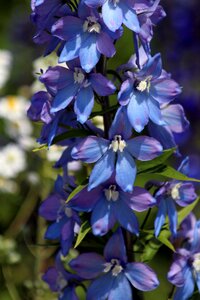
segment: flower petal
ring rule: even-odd
[[[123,236],[121,229],[122,228],[118,228],[118,229],[111,237],[108,241],[104,249],[104,256],[107,262],[111,261],[111,259],[115,258],[120,260],[121,262],[125,263],[127,262],[126,249]]]
[[[90,252],[92,253],[85,253],[81,254],[76,258],[70,261],[69,265],[73,270],[77,272],[79,276],[84,278],[86,279],[90,279],[94,278],[104,271],[104,267],[105,261],[103,257],[101,255],[94,253]]]
[[[97,40],[97,44],[96,45],[99,52],[107,57],[113,57],[115,55],[116,51],[115,47],[114,46],[113,42],[109,35],[105,32],[102,31],[99,35]]]
[[[159,234],[163,224],[164,224],[167,213],[167,210],[166,203],[165,199],[161,199],[158,210],[158,212],[155,219],[154,224],[155,236],[157,237]]]
[[[109,29],[114,32],[118,29],[119,29],[122,24],[123,18],[122,11],[120,7],[112,1],[106,1],[102,7],[102,15],[104,22]]]
[[[140,136],[127,141],[127,151],[128,151],[135,157],[139,160],[144,161],[152,160],[154,158],[162,154],[162,150],[163,150],[162,146],[158,141],[153,138],[152,138],[145,136]]]
[[[74,110],[77,115],[77,122],[78,120],[81,124],[85,123],[90,115],[94,105],[94,95],[93,90],[91,86],[89,86],[85,88],[84,87],[80,90],[76,98],[74,106]]]
[[[128,300],[132,300],[132,293],[130,285],[128,281],[124,275],[125,274],[121,273],[116,276],[113,282],[112,288],[109,294],[108,299],[109,300],[120,300],[124,299]]]
[[[94,34],[90,33],[82,44],[79,53],[79,55],[81,66],[84,70],[88,73],[95,67],[100,58],[100,53],[97,49],[97,44],[96,46],[97,40],[96,34]]]
[[[113,83],[101,74],[99,73],[93,73],[89,75],[89,81],[91,82],[92,86],[92,87],[98,95],[102,96],[106,96],[112,94],[113,94],[116,89],[116,88]]]
[[[125,274],[128,279],[134,287],[142,291],[149,291],[155,289],[159,284],[158,278],[157,277],[155,273],[151,268],[146,265],[142,263],[128,263],[126,267]]]
[[[182,106],[178,104],[173,104],[175,105],[169,105],[163,109],[162,110],[162,115],[164,120],[168,125],[173,132],[177,133],[181,133],[185,131],[188,127],[189,126],[189,122],[186,117]]]
[[[136,174],[136,167],[135,162],[132,156],[125,150],[122,152],[120,152],[118,151],[116,167],[116,178],[115,176],[116,181],[123,191],[127,192],[131,192],[133,189],[133,185],[135,180]]]
[[[88,163],[96,162],[98,159],[102,157],[107,150],[110,142],[102,138],[99,138],[95,136],[89,136],[81,141],[79,144],[72,149],[72,153],[71,154],[73,158],[77,160],[81,160]]]
[[[87,297],[86,300],[92,300],[103,299],[101,300],[107,299],[108,296],[112,288],[115,277],[110,274],[110,272],[106,274],[102,276],[101,276],[92,282],[88,289],[87,293]]]
[[[132,127],[127,117],[126,108],[122,107],[120,107],[117,111],[115,115],[115,117],[109,130],[109,138],[110,140],[114,138],[115,135],[121,135],[124,140],[129,139],[132,134]]]

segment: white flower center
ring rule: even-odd
[[[88,19],[84,22],[83,27],[83,31],[85,32],[87,31],[91,33],[93,32],[100,33],[101,29],[101,25],[97,22],[97,20],[94,16],[90,16],[86,18]]]
[[[148,93],[149,92],[150,86],[150,82],[152,78],[152,76],[149,76],[145,79],[140,81],[136,81],[136,86],[135,84],[136,89],[140,92],[144,92],[146,89]]]
[[[75,67],[74,76],[74,82],[77,83],[82,84],[85,79],[85,76],[81,70],[82,69],[76,68]]]
[[[194,258],[193,265],[192,263],[194,269],[197,273],[200,272],[200,253],[196,253],[194,256]]]
[[[62,273],[59,272],[58,274],[57,281],[56,281],[58,288],[59,286],[59,290],[60,292],[68,285],[68,281],[64,279]]]
[[[119,150],[120,152],[124,152],[123,151],[126,146],[126,142],[123,140],[122,139],[121,135],[116,135],[112,141],[109,147],[110,148],[112,148],[114,152],[117,152]]]
[[[103,271],[106,273],[107,273],[112,270],[112,274],[113,276],[117,276],[123,269],[123,268],[120,264],[119,260],[117,259],[112,259],[110,263],[106,263],[104,264],[105,268]]]
[[[176,200],[180,199],[180,195],[179,190],[182,184],[183,183],[177,183],[171,190],[171,197],[175,200]]]
[[[104,190],[106,198],[108,201],[114,201],[114,202],[118,200],[119,196],[119,192],[117,191],[116,190],[116,186],[114,185],[112,185],[108,188],[110,189],[106,189]]]

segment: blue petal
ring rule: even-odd
[[[83,36],[79,35],[74,38],[66,42],[61,52],[59,59],[59,63],[66,62],[74,59],[78,57],[80,48],[81,46],[82,41],[82,37]]]
[[[97,38],[96,34],[90,33],[87,38],[82,44],[80,50],[79,55],[81,66],[85,71],[89,73],[96,65],[100,58],[100,54],[97,49],[96,42],[97,42]]]
[[[174,296],[174,300],[188,300],[193,293],[194,289],[194,281],[193,276],[191,270],[192,269],[187,268],[185,274],[184,273],[185,281],[185,285],[184,283],[183,287],[177,288],[177,289]]]
[[[165,123],[162,117],[159,103],[151,97],[150,96],[147,100],[147,103],[149,111],[149,118],[150,118],[152,122],[156,123],[158,125],[165,125]]]
[[[159,234],[161,229],[163,224],[164,224],[167,212],[167,209],[165,199],[161,199],[159,206],[157,215],[154,222],[155,234],[156,238]]]
[[[112,208],[112,203],[106,200],[105,197],[102,197],[98,202],[94,208],[92,213],[91,220],[92,230],[94,235],[98,235],[102,236],[108,232],[114,225],[116,220],[113,213]]]
[[[136,13],[135,10],[125,4],[125,2],[121,1],[120,1],[119,5],[120,7],[123,11],[123,22],[125,26],[126,26],[131,30],[137,33],[139,33],[140,29],[140,26],[138,18]]]
[[[133,185],[135,180],[136,172],[136,166],[134,160],[134,159],[125,149],[123,152],[119,152],[118,150],[118,154],[116,166],[116,181],[123,191],[127,192],[131,192],[133,189]]]
[[[122,11],[119,5],[113,3],[113,1],[106,1],[102,7],[102,15],[104,22],[109,29],[114,32],[118,29],[119,29],[122,24],[123,18]]]
[[[61,234],[62,227],[63,227],[66,220],[64,218],[59,222],[55,222],[49,225],[46,232],[45,233],[45,239],[49,239],[51,240],[55,239],[59,239]]]
[[[127,262],[126,249],[122,232],[121,228],[118,228],[118,229],[112,236],[108,241],[104,249],[104,256],[107,261],[109,261],[113,258],[119,259],[122,263],[126,263]]]
[[[61,294],[61,296],[59,296],[59,300],[79,300],[75,292],[74,286],[69,286],[64,289],[64,293]]]
[[[122,227],[134,234],[138,235],[139,231],[139,224],[137,219],[134,213],[126,204],[123,200],[119,199],[113,204],[114,211],[116,218]]]
[[[95,165],[92,171],[90,176],[88,190],[90,190],[94,188],[105,181],[110,178],[114,170],[115,158],[115,154],[112,150],[108,150]]]
[[[86,300],[103,300],[107,299],[110,292],[112,288],[113,283],[115,279],[115,277],[111,275],[110,271],[109,273],[106,274],[93,281],[92,283],[89,287],[87,292],[87,296]]]
[[[75,101],[74,110],[77,115],[77,119],[81,124],[85,123],[88,118],[89,117],[94,105],[94,94],[92,89],[91,86],[87,86],[89,87],[83,88],[81,89],[78,94]]]
[[[109,295],[108,300],[120,300],[124,299],[128,300],[132,300],[132,293],[130,285],[128,281],[123,273],[121,273],[117,276],[115,277],[110,294]]]
[[[148,123],[149,117],[148,107],[147,106],[145,97],[147,97],[141,93],[137,93],[137,92],[133,94],[132,94],[131,98],[127,106],[127,114],[130,122],[133,127],[137,132],[141,132],[144,128],[147,123]]]
[[[76,83],[73,84],[68,86],[63,89],[59,90],[56,95],[54,99],[52,104],[51,113],[53,113],[63,109],[66,108],[73,99],[77,93],[79,88],[80,88],[80,85]]]
[[[165,201],[167,207],[169,219],[170,232],[171,231],[173,235],[176,235],[177,229],[177,215],[175,203],[173,199],[169,198]]]
[[[176,143],[173,136],[172,132],[168,126],[160,126],[155,124],[151,122],[149,122],[148,126],[148,130],[151,136],[158,140],[163,146],[164,149],[168,149],[171,148],[176,147]]]
[[[112,139],[113,139],[115,135],[121,135],[124,140],[129,139],[132,134],[132,127],[127,117],[126,108],[124,107],[120,107],[117,111],[115,115],[115,117],[110,128],[109,133],[109,138]]]

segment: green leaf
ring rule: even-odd
[[[178,225],[180,225],[185,218],[190,214],[198,203],[199,201],[199,196],[193,203],[185,207],[178,212]]]
[[[44,150],[48,149],[48,148],[47,144],[43,144],[45,145],[42,145],[38,147],[33,149],[32,151],[35,152],[42,150]]]
[[[82,129],[73,129],[56,136],[53,140],[52,144],[54,144],[58,142],[62,141],[66,139],[77,137],[84,137],[88,136],[95,133],[92,133],[94,132],[88,130]]]
[[[146,262],[151,261],[158,251],[162,245],[156,238],[152,236],[152,238],[147,242],[143,252],[140,258],[142,262]]]
[[[78,234],[78,235],[74,248],[78,247],[78,245],[82,242],[85,237],[89,232],[91,229],[91,227],[88,221],[86,220],[81,226],[80,230]]]
[[[163,154],[156,158],[150,161],[144,161],[146,162],[138,161],[137,162],[137,167],[138,173],[144,172],[144,171],[160,165],[161,165],[175,152],[176,148],[170,148],[172,149],[165,150],[164,149]]]
[[[171,237],[171,232],[169,230],[165,230],[165,229],[161,231],[159,236],[157,238],[160,242],[166,246],[174,252],[175,252],[175,249],[171,242],[169,240],[170,235]]]
[[[66,201],[67,204],[76,194],[77,194],[87,186],[87,184],[84,184],[80,185],[73,190],[69,195]]]

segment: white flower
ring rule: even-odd
[[[4,147],[0,149],[0,176],[4,177],[5,178],[11,178],[16,177],[17,174],[22,171],[26,168],[26,159],[24,151],[17,145],[13,144],[9,144]]]
[[[12,62],[12,56],[10,51],[6,50],[0,50],[0,89],[4,86],[8,79],[9,79],[11,66]]]
[[[47,159],[52,162],[56,162],[61,156],[63,152],[63,148],[61,146],[53,145],[52,145],[46,153],[47,155]]]
[[[19,96],[15,96],[9,95],[11,96],[7,96],[0,99],[0,117],[2,117],[8,120],[13,121],[21,120],[26,118],[26,112],[28,108],[29,104],[27,100],[23,97]]]

